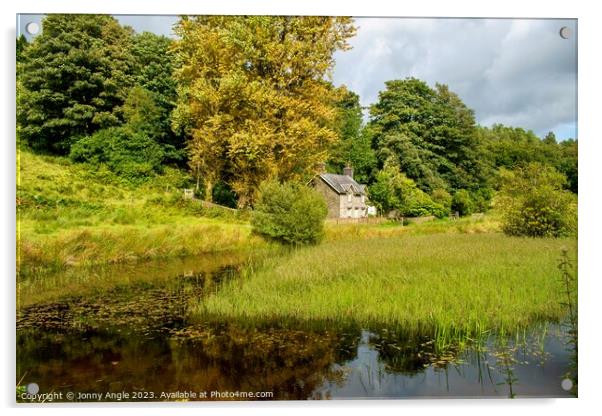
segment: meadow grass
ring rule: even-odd
[[[199,301],[193,308],[198,319],[224,319],[251,322],[269,321],[278,322],[351,322],[368,327],[384,325],[419,330],[435,330],[443,336],[452,332],[475,334],[490,330],[514,330],[542,320],[559,320],[564,314],[560,277],[557,266],[562,247],[566,247],[572,257],[576,257],[576,239],[540,239],[508,237],[498,233],[468,234],[439,234],[410,235],[362,240],[343,240],[327,242],[319,246],[298,249],[285,258],[274,259],[259,270],[244,272],[241,278],[224,283],[217,293]]]
[[[325,223],[324,237],[325,241],[351,240],[381,238],[387,238],[399,236],[416,235],[424,235],[442,233],[454,233],[475,234],[495,232],[500,232],[499,217],[494,213],[485,215],[477,215],[456,220],[442,219],[437,219],[433,221],[421,223],[412,223],[408,225],[402,225],[400,221],[387,221],[380,223],[373,224],[369,223],[344,223],[338,224],[330,222]]]

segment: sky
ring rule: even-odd
[[[577,137],[577,20],[533,19],[458,19],[436,18],[386,18],[355,18],[358,34],[350,40],[352,50],[335,53],[335,65],[332,78],[335,85],[344,85],[359,94],[362,106],[367,107],[377,101],[379,92],[385,88],[385,81],[410,77],[422,79],[432,86],[436,83],[447,84],[474,112],[478,123],[487,127],[497,123],[533,130],[540,138],[552,130],[560,140]],[[147,31],[173,37],[172,28],[177,16],[116,15],[121,24],[132,26],[137,32]],[[17,22],[20,33],[24,33],[27,22],[40,20],[40,15],[21,15]],[[569,39],[561,38],[559,31],[563,26],[570,29]]]

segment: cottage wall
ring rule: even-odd
[[[340,204],[341,204],[339,196],[334,190],[321,179],[319,177],[314,180],[314,185],[316,190],[323,195],[327,204],[328,209],[328,213],[327,218],[339,218],[340,212]]]
[[[362,218],[367,216],[367,207],[366,200],[362,201],[362,196],[353,194],[350,199],[347,194],[342,194],[344,195],[339,195],[339,218]]]

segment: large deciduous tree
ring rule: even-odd
[[[18,99],[18,121],[20,125],[20,136],[34,149],[62,154],[68,153],[71,143],[100,129],[118,124],[122,121],[121,109],[132,83],[131,45],[132,31],[119,25],[116,19],[107,15],[70,15],[52,14],[42,20],[42,31],[23,52],[23,61],[19,75],[20,89]]]
[[[386,82],[386,90],[379,92],[379,101],[370,108],[371,120],[368,126],[379,161],[382,165],[388,160],[392,161],[424,191],[430,192],[436,189],[454,190],[464,188],[477,189],[484,181],[483,167],[480,161],[479,148],[475,132],[476,126],[473,111],[466,107],[457,95],[449,90],[447,86],[438,84],[433,89],[423,81],[411,78]]]
[[[154,133],[151,137],[169,151],[177,155],[184,146],[183,134],[172,131],[170,118],[177,99],[176,82],[173,76],[173,58],[171,48],[174,40],[148,32],[134,35],[132,45],[134,81],[137,87],[130,91],[129,97],[146,95],[154,104],[156,111],[148,122]],[[149,117],[142,114],[145,119]],[[139,90],[143,88],[146,92]]]
[[[328,163],[329,168],[336,173],[340,173],[345,165],[350,164],[354,169],[354,177],[361,183],[371,182],[376,166],[376,158],[372,148],[370,137],[362,127],[362,109],[358,95],[352,91],[348,90],[344,85],[336,89],[339,97],[336,102],[338,113],[336,124],[336,130],[339,136],[339,140],[335,144],[330,156]]]
[[[204,182],[206,198],[211,198],[213,186],[219,181],[226,181],[238,195],[238,205],[242,207],[252,204],[259,184],[265,179],[297,180],[312,174],[327,157],[328,150],[337,138],[334,126],[336,114],[334,89],[326,79],[332,69],[334,51],[348,49],[347,39],[355,33],[351,18],[338,17],[233,16],[182,17],[175,29],[179,39],[175,45],[176,71],[179,100],[173,115],[174,128],[183,129],[190,138],[188,145],[190,167]]]

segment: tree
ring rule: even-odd
[[[164,133],[162,119],[162,111],[157,104],[152,92],[149,91],[138,85],[130,89],[130,90],[123,106],[123,115],[125,122],[124,126],[130,131],[142,134],[159,143],[161,137]]]
[[[336,89],[339,96],[336,103],[338,114],[336,121],[337,129],[336,129],[340,139],[336,141],[331,153],[328,163],[329,170],[338,173],[342,172],[343,168],[347,165],[353,166],[355,179],[361,183],[371,183],[377,160],[371,145],[370,137],[362,127],[362,108],[357,94],[343,86]]]
[[[100,129],[117,125],[122,121],[121,107],[132,84],[131,69],[131,31],[120,26],[116,19],[108,15],[71,15],[51,14],[42,20],[43,30],[23,52],[23,63],[20,79],[22,89],[18,98],[17,115],[21,136],[33,149],[61,154],[68,154],[71,143]]]
[[[129,130],[125,127],[114,127],[101,130],[89,136],[82,138],[71,146],[70,157],[74,162],[87,163],[97,168],[102,165],[106,166],[113,172],[132,183],[138,184],[143,182],[162,170],[162,165],[165,155],[162,147],[147,135],[140,132]]]
[[[485,151],[483,155],[488,158],[492,167],[496,169],[503,167],[511,169],[523,163],[536,162],[545,163],[548,155],[543,149],[542,142],[532,131],[514,127],[510,127],[499,124],[494,124],[491,128],[483,127],[479,127],[478,132],[479,139],[483,144]]]
[[[427,192],[440,188],[450,190],[465,188],[476,189],[485,182],[484,166],[480,160],[480,151],[476,135],[476,129],[473,111],[466,107],[459,97],[448,89],[445,85],[437,84],[434,89],[418,79],[410,78],[403,80],[386,81],[386,90],[379,92],[379,101],[370,108],[371,119],[368,125],[374,147],[381,166],[388,160],[394,161],[408,177],[414,180],[420,189]]]
[[[28,46],[29,44],[26,38],[22,33],[17,39],[16,42],[16,61],[17,65],[20,64],[23,60],[23,54],[25,50]]]
[[[578,141],[573,139],[568,139],[559,143],[560,153],[558,162],[556,166],[558,170],[566,176],[567,180],[567,188],[574,193],[578,193]]]
[[[567,178],[552,167],[534,162],[516,168],[512,171],[505,169],[501,171],[501,186],[496,205],[503,214],[502,228],[505,233],[511,235],[522,235],[536,237],[556,237],[570,235],[576,232],[577,224],[577,207],[575,195],[564,189]]]
[[[527,131],[521,128],[510,127],[495,123],[491,128],[479,127],[477,133],[484,150],[483,157],[488,159],[488,164],[495,170],[506,168],[511,170],[526,163],[535,162],[554,167],[567,177],[566,188],[577,194],[578,190],[578,145],[577,140],[571,139],[557,141],[553,132],[549,132],[542,140],[531,131]]]
[[[304,179],[315,173],[320,163],[326,161],[328,152],[337,137],[334,127],[336,112],[334,104],[336,96],[331,84],[325,80],[333,66],[333,52],[349,48],[346,41],[355,31],[350,18],[266,16],[200,16],[182,18],[174,28],[179,38],[174,47],[176,62],[175,76],[178,82],[178,102],[173,115],[174,128],[183,130],[189,138],[187,147],[190,167],[204,183],[206,197],[211,199],[213,185],[224,179],[237,195],[239,208],[252,205],[260,183],[266,179],[295,180]]]
[[[173,40],[166,37],[147,32],[134,35],[132,45],[134,83],[148,92],[148,96],[153,101],[157,111],[154,121],[156,129],[154,139],[165,147],[167,152],[172,152],[176,160],[181,160],[185,157],[183,150],[185,146],[184,135],[180,132],[174,132],[171,127],[171,114],[175,106],[177,98],[176,81],[173,76],[174,58],[172,52]]]
[[[260,188],[259,197],[253,212],[252,222],[253,230],[258,233],[269,238],[290,244],[313,244],[319,242],[323,235],[323,224],[328,212],[326,203],[321,195],[312,189],[294,182],[289,182],[281,184],[277,182],[264,182]]]
[[[431,215],[442,217],[448,214],[449,210],[442,205],[433,201],[427,194],[418,188],[416,183],[404,174],[400,172],[398,166],[388,162],[382,170],[377,173],[375,183],[369,187],[370,200],[374,203],[381,212],[387,213],[394,210],[398,212],[400,215],[413,217]]]
[[[557,143],[556,137],[554,133],[551,131],[549,132],[548,132],[542,141],[545,144],[552,145],[556,145]]]
[[[452,212],[457,212],[461,216],[466,216],[472,214],[474,210],[474,202],[470,194],[467,190],[463,189],[458,189],[454,194],[452,199],[451,208]]]
[[[431,198],[434,202],[439,204],[445,208],[447,212],[451,212],[452,195],[444,189],[439,188],[434,190],[433,190],[431,194]]]

